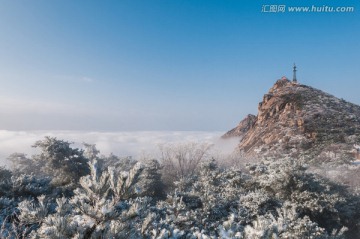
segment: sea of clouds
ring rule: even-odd
[[[159,156],[160,151],[158,146],[166,144],[181,144],[190,142],[199,143],[208,143],[213,145],[212,150],[217,153],[221,152],[222,154],[231,153],[235,148],[238,143],[238,139],[228,140],[224,140],[219,137],[225,132],[179,131],[145,131],[123,132],[95,132],[73,131],[16,131],[0,130],[0,162],[3,166],[8,164],[6,158],[13,153],[24,153],[30,156],[39,152],[38,149],[31,147],[36,141],[41,140],[46,136],[54,137],[74,143],[73,147],[83,148],[83,143],[96,144],[102,155],[108,155],[112,153],[119,156],[131,156],[135,158],[147,157],[151,157],[155,158]]]

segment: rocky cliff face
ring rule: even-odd
[[[235,137],[240,137],[240,141],[238,149],[243,152],[245,156],[250,157],[273,155],[288,155],[294,157],[304,157],[314,160],[322,161],[337,160],[348,160],[357,157],[357,152],[353,145],[360,143],[360,106],[353,104],[311,87],[291,82],[285,78],[277,81],[267,94],[264,95],[262,102],[259,103],[257,116],[249,115],[235,128],[226,133],[223,138]]]
[[[257,118],[255,115],[249,114],[239,123],[239,125],[222,136],[222,138],[223,138],[240,137],[242,138],[245,134],[248,131],[253,127],[255,123]]]

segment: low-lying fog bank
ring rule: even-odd
[[[163,144],[174,144],[190,142],[203,143],[207,143],[212,144],[214,152],[231,153],[235,148],[238,143],[238,139],[234,139],[224,140],[219,137],[225,132],[215,131],[211,132],[195,131],[150,131],[106,132],[65,131],[14,131],[0,130],[0,164],[6,164],[6,158],[13,153],[24,153],[29,156],[37,152],[37,149],[31,147],[37,140],[42,140],[46,135],[74,143],[74,147],[82,148],[82,143],[95,144],[102,154],[107,155],[111,153],[120,156],[131,156],[135,158],[144,157],[156,157],[159,152],[159,146]]]

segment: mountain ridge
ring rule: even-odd
[[[248,115],[240,122],[238,126],[224,134],[221,138],[239,137],[239,144],[237,149],[246,157],[254,157],[276,155],[288,155],[292,157],[304,157],[322,161],[341,160],[351,160],[359,156],[353,145],[360,143],[360,106],[354,104],[312,87],[289,81],[284,77],[277,81],[263,97],[263,100],[258,104],[258,115]]]

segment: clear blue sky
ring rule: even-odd
[[[32,0],[0,0],[0,129],[15,130],[104,130],[108,131],[127,130],[226,130],[232,128],[248,113],[257,114],[257,104],[275,81],[285,75],[291,78],[293,61],[298,65],[298,78],[300,82],[323,90],[360,105],[360,0],[304,0],[300,1],[256,0],[118,0],[114,1]],[[355,13],[261,13],[263,4],[294,6],[355,6]]]

